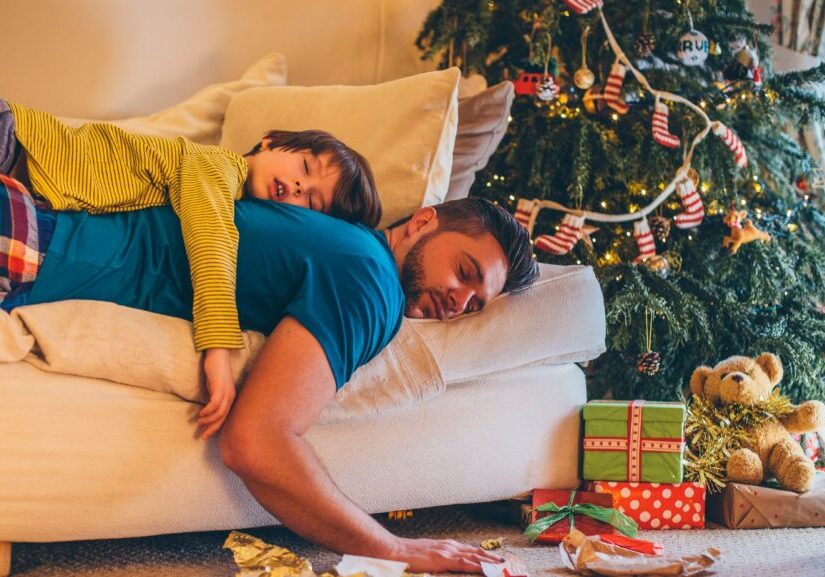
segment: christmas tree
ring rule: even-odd
[[[679,399],[695,366],[712,365],[730,355],[779,354],[786,369],[781,390],[794,400],[825,399],[825,249],[822,178],[810,156],[787,132],[825,117],[825,101],[815,93],[815,84],[825,80],[825,65],[804,72],[774,73],[770,61],[770,26],[756,23],[742,0],[653,0],[634,2],[587,0],[446,0],[427,17],[417,41],[425,59],[435,59],[439,66],[459,65],[465,75],[481,74],[491,83],[515,80],[517,92],[507,135],[486,169],[478,174],[471,193],[504,205],[531,226],[539,260],[546,262],[593,265],[600,280],[607,308],[608,352],[596,361],[589,383],[591,397]]]

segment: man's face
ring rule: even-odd
[[[287,151],[280,149],[269,150],[265,138],[262,150],[255,154],[246,157],[249,170],[246,185],[246,195],[259,199],[276,201],[299,206],[326,213],[330,213],[334,196],[334,190],[340,176],[340,169],[333,163],[331,154],[326,153],[316,156],[308,151]]]
[[[401,266],[400,278],[406,299],[405,315],[412,318],[445,319],[480,310],[492,299],[502,292],[507,277],[507,258],[497,240],[489,232],[475,238],[459,232],[443,232],[436,230],[423,234],[408,252]]]

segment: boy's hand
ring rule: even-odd
[[[200,412],[197,422],[198,426],[203,428],[200,439],[206,440],[219,430],[227,417],[236,395],[236,389],[232,376],[229,349],[216,348],[206,350],[204,357],[204,369],[207,385],[210,395],[209,403]]]

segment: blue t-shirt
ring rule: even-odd
[[[383,234],[361,225],[353,225],[309,209],[266,201],[244,200],[235,204],[235,223],[239,233],[236,297],[241,327],[269,334],[284,316],[292,316],[314,335],[324,349],[338,388],[348,381],[354,371],[382,350],[397,332],[403,316],[404,300],[393,256]],[[191,320],[193,297],[189,268],[178,219],[168,206],[139,211],[100,215],[64,212],[56,213],[56,226],[43,265],[25,303],[32,304],[72,299],[102,300],[170,316]]]

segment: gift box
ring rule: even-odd
[[[683,478],[683,463],[685,405],[679,402],[650,402],[635,400],[631,401],[589,401],[584,408],[585,429],[583,477],[588,480],[675,483],[681,482]]]
[[[802,494],[775,488],[729,483],[722,492],[708,497],[708,519],[730,528],[770,528],[825,527],[825,473],[818,472],[812,490]]]
[[[705,527],[706,491],[704,484],[690,482],[671,484],[634,482],[596,481],[588,483],[588,489],[601,494],[608,493],[612,494],[615,508],[636,521],[640,529],[701,529]]]
[[[559,544],[573,527],[587,535],[623,533],[631,537],[635,536],[637,527],[633,521],[616,511],[613,506],[614,498],[612,494],[599,494],[594,492],[561,490],[546,490],[538,489],[533,492],[533,499],[531,515],[531,525],[524,531],[534,542]],[[546,529],[542,526],[549,523]]]

